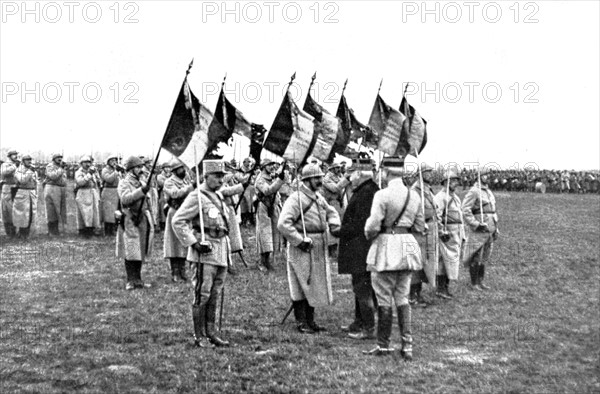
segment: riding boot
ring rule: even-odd
[[[481,288],[485,290],[489,290],[490,288],[490,287],[482,283],[484,278],[485,272],[485,265],[483,264],[481,264],[479,268],[479,277],[478,275],[479,280],[479,284]]]
[[[480,286],[479,285],[479,264],[475,262],[472,262],[469,267],[469,270],[472,288],[476,290],[481,290]]]
[[[186,282],[188,279],[186,273],[186,262],[185,258],[182,258],[178,259],[178,269],[179,279],[184,282]]]
[[[24,240],[25,240],[29,237],[30,231],[30,227],[26,227],[28,228],[19,228],[19,237]]]
[[[308,326],[314,331],[317,332],[323,331],[327,331],[328,330],[324,327],[320,326],[314,321],[314,314],[315,308],[311,306],[308,302],[308,300],[304,300],[304,307],[306,311],[306,318]]]
[[[360,314],[362,318],[362,328],[359,332],[355,333],[350,333],[348,337],[355,339],[375,339],[375,309],[372,304],[371,300],[359,300]]]
[[[206,305],[192,305],[192,314],[194,330],[194,345],[197,347],[206,347],[210,346],[206,333]]]
[[[104,223],[104,235],[106,236],[110,236],[112,235],[111,230],[111,223]]]
[[[217,301],[215,297],[214,302],[211,298],[208,303],[206,309],[206,334],[209,339],[211,343],[218,347],[227,347],[231,344],[224,339],[220,338],[216,330],[217,310]]]
[[[176,258],[170,258],[171,280],[171,281],[175,283],[178,282],[179,278],[179,267],[178,262]]]
[[[307,311],[305,305],[306,300],[301,300],[299,301],[292,301],[293,305],[294,315],[296,322],[297,326],[297,330],[302,333],[309,333],[311,334],[315,332],[307,323],[307,314],[306,316]]]
[[[341,326],[341,330],[345,332],[353,333],[357,333],[361,332],[362,326],[362,322],[361,311],[359,302],[358,297],[355,296],[355,315],[354,320],[351,324],[347,325]]]
[[[13,223],[4,223],[5,230],[6,234],[9,238],[14,238],[16,235],[16,228],[11,224]]]
[[[401,336],[402,344],[401,354],[405,360],[409,361],[412,360],[412,346],[413,338],[412,340],[411,319],[411,308],[409,304],[405,304],[397,307],[398,320],[399,328]]]
[[[263,267],[267,269],[268,271],[272,271],[273,269],[273,267],[271,263],[271,254],[270,252],[266,252],[261,254],[261,260]]]
[[[126,287],[126,290],[133,290],[135,287],[135,261],[125,260],[125,267],[127,279]]]
[[[387,307],[379,306],[378,311],[377,343],[377,346],[371,350],[363,353],[373,355],[385,355],[390,354],[395,350],[389,347],[390,339],[392,328],[392,321],[393,315],[391,307]]]
[[[136,288],[148,288],[152,286],[149,284],[144,283],[141,277],[142,261],[136,260],[134,265],[135,269],[134,274],[135,272],[135,278],[134,283]]]

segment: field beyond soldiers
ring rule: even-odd
[[[277,254],[276,271],[268,274],[256,270],[254,229],[243,228],[246,246],[244,256],[251,268],[245,268],[237,256],[233,258],[239,275],[227,277],[222,335],[233,342],[234,347],[222,349],[199,349],[192,347],[191,284],[171,284],[168,263],[162,259],[162,234],[157,235],[152,261],[143,268],[143,278],[154,286],[148,289],[125,292],[124,263],[114,257],[114,238],[97,237],[87,240],[75,236],[73,197],[69,195],[69,235],[59,239],[47,239],[44,218],[38,218],[38,236],[25,243],[9,241],[2,235],[0,271],[0,392],[105,392],[109,393],[156,392],[415,392],[479,392],[583,393],[600,392],[600,296],[599,291],[600,197],[596,195],[560,195],[496,192],[501,233],[485,275],[492,290],[477,293],[468,289],[468,270],[461,266],[459,285],[454,287],[455,300],[443,301],[427,289],[425,295],[434,303],[426,308],[413,308],[414,362],[404,362],[397,351],[392,357],[375,357],[363,355],[375,342],[349,340],[338,328],[352,320],[354,303],[349,276],[337,276],[337,265],[333,264],[334,305],[316,310],[316,321],[330,330],[313,335],[296,333],[292,315],[283,325],[279,324],[290,305],[283,254]],[[398,349],[399,337],[396,323],[391,342]]]

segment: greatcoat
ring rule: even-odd
[[[65,226],[67,221],[66,200],[66,194],[67,176],[65,168],[59,166],[55,163],[51,162],[46,167],[44,186],[44,196],[46,211],[46,215],[48,223],[55,222],[62,222]]]
[[[97,191],[98,189],[97,178],[92,174],[85,171],[80,167],[75,174],[75,182],[78,190],[75,198],[77,207],[77,225],[78,229],[82,229],[88,227],[100,228],[100,204]]]

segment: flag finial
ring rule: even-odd
[[[380,83],[378,90],[378,94],[380,92],[382,85],[383,81],[383,77],[380,82]]]
[[[403,93],[403,97],[405,97],[408,87],[410,83],[411,82],[407,82]]]
[[[223,79],[222,83],[222,87],[224,86],[226,78],[227,78],[227,72],[226,72]]]
[[[186,76],[187,78],[187,74],[188,76],[193,65],[194,58],[192,58],[191,62],[190,62],[187,70],[186,71]]]
[[[342,92],[342,94],[344,94],[344,90],[345,91],[348,80],[348,77],[345,81]]]
[[[316,70],[311,78],[311,80],[309,88],[309,92],[310,94],[310,90],[312,87],[316,78]]]

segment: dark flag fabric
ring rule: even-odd
[[[305,101],[303,110],[307,113],[314,117],[314,132],[309,151],[309,155],[323,161],[329,161],[332,150],[338,136],[340,125],[339,119],[331,114],[313,99],[309,91]]]
[[[267,132],[266,128],[262,125],[253,123],[251,126],[250,152],[250,156],[257,162],[255,163],[260,163],[260,155],[262,150],[265,137]]]
[[[300,165],[306,157],[313,138],[314,130],[313,117],[299,108],[293,100],[288,90],[283,99],[281,105],[264,143],[263,148],[295,164]]]
[[[378,94],[373,107],[369,122],[369,126],[378,134],[378,149],[383,152],[389,155],[395,155],[400,139],[403,124],[405,117],[402,113],[386,104],[379,94]]]
[[[349,141],[357,143],[362,137],[362,145],[370,148],[377,149],[377,136],[369,126],[365,125],[358,121],[352,109],[348,106],[347,101],[344,95],[342,95],[337,111],[336,116],[340,119],[341,127],[346,135],[349,133]]]
[[[192,168],[202,160],[208,151],[208,128],[212,121],[213,117],[212,113],[204,106],[200,102],[190,89],[188,82],[186,77],[183,83],[161,144],[161,147],[180,159],[183,163]]]
[[[222,88],[221,90],[214,114],[214,118],[209,129],[209,136],[213,135],[221,142],[226,142],[231,136],[234,133],[244,136],[250,139],[252,137],[251,130],[251,124],[244,116],[226,97]],[[222,136],[227,136],[227,138],[220,137]]]
[[[397,154],[402,157],[404,157],[408,154],[414,154],[416,149],[420,154],[427,142],[427,123],[413,107],[408,102],[404,96],[400,106],[400,111],[406,118],[403,124],[401,141],[400,141]]]

